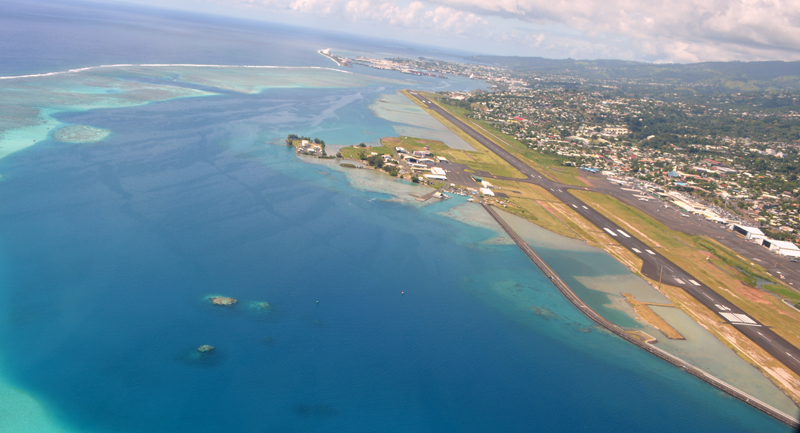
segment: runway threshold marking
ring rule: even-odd
[[[655,255],[655,253],[651,250],[650,249],[646,249],[646,252],[650,254],[651,255]]]
[[[674,278],[674,279],[678,284],[685,285],[685,282],[682,280],[678,278]]]
[[[638,254],[641,254],[641,250],[640,250],[636,248],[632,248],[632,250]]]
[[[627,238],[630,238],[631,236],[624,232],[624,231],[620,229],[616,230],[621,234]]]
[[[611,230],[607,228],[605,228],[603,229],[611,235],[615,237],[617,237],[617,235]]]
[[[584,205],[585,206],[581,206],[585,209],[588,210],[588,207]]]
[[[750,325],[754,325],[759,326],[756,322],[748,316],[744,314],[721,312],[719,314],[725,318],[732,323]]]
[[[579,208],[574,204],[572,204],[573,207],[577,209]]]
[[[700,284],[694,280],[693,279],[689,279],[689,282],[696,286],[700,286]]]

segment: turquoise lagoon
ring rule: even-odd
[[[463,212],[461,198],[422,206],[404,198],[417,187],[400,184],[391,196],[376,186],[378,174],[304,162],[280,142],[287,131],[319,136],[349,137],[345,145],[394,132],[394,123],[371,116],[374,99],[400,85],[368,79],[362,86],[273,88],[252,92],[211,92],[206,81],[200,96],[52,114],[58,124],[87,126],[113,132],[99,143],[65,143],[48,138],[0,160],[5,179],[0,190],[0,233],[4,260],[1,347],[6,381],[33,396],[60,428],[83,431],[408,431],[505,431],[525,429],[533,419],[545,430],[653,430],[668,425],[682,431],[701,425],[707,430],[732,423],[744,430],[785,430],[779,423],[602,331],[571,306],[514,245],[492,241],[498,233],[484,223],[466,224],[446,214]],[[242,308],[219,309],[204,301],[212,293],[240,298]],[[190,355],[202,343],[218,348],[208,359]],[[245,304],[263,300],[274,306],[269,314],[248,309]]]

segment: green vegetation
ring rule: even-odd
[[[353,147],[345,147],[340,150],[339,155],[344,158],[354,160],[360,160],[372,167],[386,171],[390,176],[397,176],[400,168],[393,164],[387,164],[383,156],[386,155],[392,156],[393,152],[391,148],[384,146],[370,147],[362,143],[358,145]],[[355,167],[352,163],[347,165]],[[345,164],[340,165],[345,166]]]
[[[524,177],[521,173],[509,165],[495,154],[489,151],[478,144],[476,148],[481,150],[475,152],[449,148],[443,143],[439,141],[406,137],[386,138],[381,140],[385,146],[402,147],[411,152],[415,150],[423,150],[426,146],[436,155],[444,157],[453,162],[465,164],[476,170],[486,171],[499,176],[503,176],[520,178]]]
[[[361,160],[360,154],[370,155],[373,151],[379,155],[392,155],[393,151],[389,147],[383,146],[371,147],[367,147],[365,144],[365,147],[345,147],[341,148],[340,152],[343,158],[355,160]]]
[[[465,123],[469,125],[497,144],[505,148],[513,154],[539,171],[555,180],[570,185],[582,186],[586,185],[577,178],[581,173],[577,168],[565,167],[559,167],[563,158],[559,158],[555,155],[550,155],[539,152],[529,147],[515,138],[500,131],[490,122],[482,120],[468,118],[470,111],[462,107],[447,105],[441,95],[425,93],[426,97]],[[491,172],[496,175],[501,174]]]
[[[321,145],[324,150],[325,142],[318,138],[311,139],[310,137],[305,137],[294,134],[288,134],[286,141],[287,146],[295,146],[296,142],[305,140],[317,144]]]
[[[710,240],[694,236],[697,247],[709,252],[730,267],[736,269],[740,274],[741,281],[750,286],[755,286],[758,278],[769,281],[773,281],[760,266],[751,265],[737,254],[726,247],[721,248],[717,248],[718,243]]]
[[[778,295],[787,300],[792,301],[796,303],[800,303],[800,293],[794,290],[789,289],[783,286],[776,284],[763,284],[762,288]]]

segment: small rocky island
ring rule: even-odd
[[[231,306],[237,303],[237,299],[229,297],[217,296],[210,298],[211,303],[215,305],[226,306]]]
[[[209,353],[215,350],[215,347],[210,345],[202,345],[197,348],[197,350],[198,352],[203,353]]]

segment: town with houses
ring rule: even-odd
[[[486,91],[440,93],[439,100],[469,118],[485,122],[540,153],[556,156],[561,164],[601,173],[618,184],[643,190],[642,200],[661,199],[671,202],[688,213],[698,214],[712,221],[745,228],[750,240],[774,249],[783,242],[799,243],[800,239],[800,110],[796,91],[791,89],[759,89],[751,82],[728,81],[722,84],[704,80],[655,80],[645,77],[611,76],[599,67],[534,69],[508,67],[478,62],[452,62],[430,59],[377,59],[362,57],[347,64],[443,77],[460,76],[483,81],[492,87]],[[782,248],[784,255],[800,256],[800,250]],[[710,91],[714,87],[724,86],[722,90]],[[411,164],[427,164],[425,160]]]
[[[468,117],[489,122],[495,127],[540,152],[559,156],[563,164],[601,172],[623,182],[640,185],[652,194],[672,198],[683,208],[716,221],[734,221],[762,227],[774,237],[781,239],[795,239],[800,228],[798,168],[798,141],[774,140],[713,135],[710,126],[705,135],[693,134],[695,127],[676,124],[682,135],[656,125],[673,112],[680,112],[686,117],[699,117],[692,124],[712,123],[722,117],[741,117],[742,113],[719,114],[716,110],[650,99],[607,97],[597,91],[589,94],[554,90],[528,90],[518,92],[506,91],[468,95],[456,93],[446,95],[444,101],[467,108]],[[794,112],[780,117],[800,123]],[[652,123],[652,135],[647,132]]]

